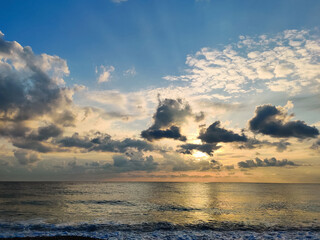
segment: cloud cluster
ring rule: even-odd
[[[285,108],[268,105],[263,105],[257,107],[255,111],[255,115],[249,122],[249,127],[253,132],[268,135],[273,137],[282,138],[294,137],[300,139],[313,138],[319,135],[318,128],[309,126],[304,122],[299,120],[295,121],[290,121],[293,115],[288,115]]]
[[[23,150],[15,150],[14,152],[14,156],[18,161],[21,165],[27,165],[35,163],[41,160],[41,159],[38,153],[34,152],[31,152]]]
[[[5,41],[2,34],[0,37],[0,136],[4,137],[10,140],[14,146],[21,148],[30,149],[40,152],[47,152],[52,150],[42,142],[52,137],[60,136],[63,132],[62,127],[72,126],[77,118],[72,110],[72,96],[76,89],[65,87],[63,77],[69,74],[69,70],[66,61],[56,56],[52,56],[45,54],[35,55],[30,47],[22,47],[18,42]],[[20,162],[34,162],[35,158],[33,153],[17,152],[16,156]],[[34,126],[42,126],[35,128]]]
[[[317,33],[304,30],[288,30],[273,36],[262,35],[254,37],[244,36],[240,36],[240,40],[237,43],[228,45],[221,49],[203,48],[195,54],[187,56],[186,63],[188,67],[184,74],[177,76],[167,76],[163,78],[170,81],[182,81],[187,82],[192,90],[195,89],[202,93],[208,93],[216,90],[231,94],[236,94],[256,90],[255,85],[260,84],[271,91],[278,92],[287,92],[292,95],[305,91],[315,91],[320,84],[319,80],[320,72],[319,66],[320,42]]]
[[[123,140],[113,140],[110,135],[98,132],[96,132],[90,135],[82,136],[81,137],[78,133],[74,133],[71,137],[64,137],[56,141],[56,144],[61,147],[72,148],[77,148],[82,149],[85,151],[114,152],[117,153],[124,153],[129,150],[133,148],[139,151],[151,151],[155,149],[154,146],[144,141],[127,138]]]
[[[45,114],[60,115],[63,113],[56,110],[59,108],[66,109],[62,106],[67,106],[71,104],[72,89],[66,88],[61,86],[61,76],[70,74],[65,61],[56,56],[50,56],[45,54],[39,55],[35,55],[32,51],[30,47],[23,47],[16,42],[9,42],[0,37],[0,121],[6,121],[15,122],[33,119]]]
[[[209,160],[204,160],[184,159],[180,158],[173,155],[173,156],[168,155],[165,160],[164,165],[169,168],[170,171],[176,171],[174,172],[185,171],[213,171],[230,170],[234,169],[234,165],[224,165],[220,162],[213,159]]]
[[[186,136],[181,135],[179,126],[183,124],[187,117],[192,116],[192,111],[190,105],[181,99],[164,99],[162,102],[159,98],[159,103],[156,112],[153,116],[153,122],[152,126],[145,130],[141,132],[141,137],[142,137],[150,141],[158,139],[166,138],[170,138],[182,141],[186,141]]]
[[[281,160],[277,160],[277,159],[273,157],[273,158],[261,160],[260,158],[256,158],[255,160],[249,160],[238,162],[239,169],[240,168],[247,168],[264,167],[276,167],[291,166],[295,166],[297,165],[293,162],[286,159]]]
[[[144,157],[143,156],[141,152],[134,152],[130,151],[132,152],[128,152],[124,155],[114,155],[113,158],[113,168],[118,172],[140,171],[153,171],[157,169],[158,163],[154,161],[153,157],[152,156],[148,156]]]
[[[260,148],[266,146],[272,146],[277,148],[275,149],[279,152],[282,152],[288,149],[286,148],[291,145],[291,143],[283,139],[277,142],[271,142],[267,140],[260,140],[253,138],[248,138],[248,140],[240,145],[239,148],[240,149],[251,149]]]

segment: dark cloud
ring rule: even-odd
[[[57,126],[53,124],[41,127],[35,130],[31,130],[31,129],[24,126],[23,123],[11,123],[3,125],[7,127],[6,129],[0,128],[0,135],[8,137],[13,145],[14,146],[19,148],[33,150],[39,152],[45,153],[54,151],[58,151],[52,144],[45,141],[51,138],[59,137],[63,133],[62,129]]]
[[[255,160],[249,160],[238,162],[239,169],[240,168],[247,168],[264,167],[272,167],[277,166],[275,167],[292,166],[297,166],[295,163],[286,159],[281,160],[277,160],[277,159],[273,157],[273,158],[261,160],[260,158],[256,158]]]
[[[130,151],[123,155],[114,155],[113,158],[113,169],[118,172],[140,171],[153,171],[157,169],[158,163],[154,161],[153,157],[152,156],[148,156],[144,157],[143,156],[141,152],[134,152]]]
[[[222,146],[217,146],[217,144],[215,143],[210,143],[198,144],[194,144],[188,143],[190,144],[185,144],[178,146],[181,148],[177,151],[184,154],[193,154],[193,150],[197,150],[208,154],[208,155],[212,156],[215,149],[216,150],[218,149]]]
[[[291,145],[291,143],[290,143],[285,140],[281,140],[278,142],[270,142],[266,140],[263,140],[261,141],[254,138],[248,138],[248,140],[239,146],[239,149],[251,149],[260,148],[264,146],[272,146],[276,147],[277,151],[280,152],[287,150],[287,147]]]
[[[61,113],[58,113],[53,116],[54,122],[57,124],[61,125],[65,127],[74,127],[75,125],[76,114],[69,110],[65,110]]]
[[[68,148],[73,147],[83,149],[86,151],[91,151],[112,152],[125,153],[129,149],[133,148],[139,151],[151,151],[155,148],[150,144],[144,141],[127,138],[123,140],[113,140],[110,135],[97,132],[91,135],[81,136],[77,133],[74,134],[70,137],[65,137],[58,140],[55,142],[61,147],[66,147]]]
[[[27,137],[28,139],[40,141],[46,140],[52,137],[54,137],[54,138],[59,136],[63,133],[62,129],[57,126],[53,124],[50,125],[42,127],[39,127],[37,133],[32,133],[28,136]]]
[[[229,142],[243,142],[247,141],[247,138],[244,134],[240,135],[233,132],[220,127],[220,121],[217,121],[212,124],[205,130],[202,130],[198,138],[202,140],[203,142],[210,143]]]
[[[191,107],[188,103],[184,103],[182,99],[173,100],[175,99],[166,99],[164,100],[159,102],[156,112],[153,117],[154,121],[153,125],[149,128],[152,129],[159,129],[166,128],[172,125],[173,124],[177,125],[183,123],[187,117],[192,115]]]
[[[40,157],[37,153],[23,150],[15,150],[14,153],[15,158],[16,158],[21,165],[27,165],[32,164],[36,162],[40,161]]]
[[[149,141],[156,140],[164,138],[171,138],[176,140],[185,141],[187,140],[185,136],[181,135],[180,130],[180,128],[176,126],[172,126],[168,129],[164,130],[154,129],[150,129],[150,128],[141,132],[141,137],[146,139]]]
[[[48,143],[44,143],[39,141],[27,139],[25,138],[16,138],[12,140],[13,147],[14,146],[18,148],[27,149],[43,153],[46,153],[56,151],[62,151],[54,146]]]
[[[25,137],[28,132],[30,132],[31,129],[30,128],[25,126],[24,123],[6,122],[1,122],[1,119],[0,122],[0,136],[2,136],[12,138],[21,137]]]
[[[181,134],[178,126],[182,124],[188,116],[193,116],[192,111],[190,105],[186,103],[181,99],[173,100],[175,99],[166,99],[162,101],[159,99],[159,104],[153,118],[154,121],[151,127],[141,132],[141,136],[149,141],[156,140],[164,138],[170,138],[183,141],[186,141],[186,137]]]
[[[318,128],[309,126],[304,122],[299,120],[295,121],[289,121],[292,115],[289,116],[284,108],[272,106],[273,105],[263,105],[257,107],[255,112],[255,116],[249,121],[249,127],[253,132],[265,134],[274,137],[284,138],[289,137],[295,137],[301,139],[309,138],[313,138],[319,135]]]

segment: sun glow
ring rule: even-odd
[[[196,158],[206,158],[204,159],[208,158],[208,155],[205,153],[199,151],[195,151],[192,155]]]

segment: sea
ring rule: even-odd
[[[191,183],[135,182],[0,182],[0,238],[69,235],[95,237],[103,239],[260,239],[320,239],[320,184],[283,184],[261,183]]]

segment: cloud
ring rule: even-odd
[[[195,121],[198,122],[199,122],[205,119],[205,114],[202,110],[199,114],[195,115]]]
[[[101,133],[97,132],[90,135],[81,136],[77,133],[75,133],[70,137],[63,137],[55,142],[61,147],[72,148],[78,148],[83,149],[86,151],[115,152],[118,153],[124,153],[130,149],[135,149],[139,151],[151,151],[155,149],[152,145],[144,141],[127,138],[123,140],[113,140],[110,135]]]
[[[108,82],[110,80],[111,74],[115,69],[113,66],[105,66],[101,65],[100,67],[100,71],[99,72],[97,68],[96,71],[96,73],[99,73],[98,79],[98,83]]]
[[[212,156],[214,151],[222,147],[221,146],[217,146],[217,144],[215,143],[195,144],[187,143],[189,144],[185,144],[178,146],[181,148],[177,150],[177,151],[184,154],[188,154],[192,155],[194,150],[197,150],[206,153],[210,156]]]
[[[53,59],[49,60],[49,55],[34,55],[30,47],[23,47],[16,42],[8,42],[1,38],[0,39],[0,121],[20,121],[33,119],[39,116],[52,113],[58,114],[56,111],[58,107],[69,106],[72,101],[70,95],[72,96],[72,89],[62,87],[57,83],[56,79],[64,75],[68,75],[69,71],[65,61],[56,56],[52,56]]]
[[[123,116],[123,121],[127,116],[127,120],[131,120],[144,119],[149,116],[149,112],[148,105],[145,94],[139,92],[123,93],[119,91],[115,90],[104,90],[102,91],[88,91],[82,94],[83,98],[85,102],[90,102],[91,106],[86,108],[96,109],[100,109],[104,112],[111,113],[116,113]]]
[[[57,126],[53,124],[47,126],[41,127],[38,128],[37,132],[33,132],[26,138],[33,140],[41,141],[46,140],[52,137],[54,138],[60,136],[63,132],[63,130]]]
[[[258,140],[254,138],[248,138],[248,140],[239,146],[239,149],[251,149],[260,148],[266,146],[272,146],[276,147],[277,151],[280,152],[287,150],[287,147],[291,145],[291,143],[290,143],[285,140],[281,140],[278,142],[272,142],[265,140]]]
[[[171,171],[177,172],[178,171],[216,171],[227,170],[231,170],[234,168],[233,165],[225,165],[225,166],[220,162],[213,159],[209,160],[187,159],[182,158],[176,155],[166,155],[165,161],[157,168],[162,169],[167,169]]]
[[[247,168],[264,167],[274,167],[293,166],[297,166],[294,162],[290,161],[286,160],[288,159],[278,160],[273,157],[273,158],[261,160],[260,158],[256,158],[255,160],[249,160],[238,162],[239,169],[240,168]]]
[[[233,132],[220,127],[220,121],[217,121],[212,124],[206,129],[203,129],[198,137],[200,139],[204,142],[209,143],[229,142],[243,142],[247,141],[247,138],[244,134],[240,135]]]
[[[220,49],[214,49],[207,47],[203,48],[194,54],[188,55],[186,59],[187,70],[179,75],[175,76],[165,76],[164,79],[170,81],[180,81],[187,82],[186,86],[194,91],[201,94],[206,93],[222,93],[236,94],[253,91],[257,91],[256,86],[263,87],[264,91],[268,90],[272,91],[289,93],[291,95],[295,95],[303,91],[313,92],[319,85],[320,68],[319,67],[320,42],[318,32],[312,32],[304,30],[287,30],[276,35],[244,36],[240,36],[239,42],[227,45]]]
[[[311,147],[311,149],[318,150],[320,150],[320,139],[319,139],[313,143]]]
[[[19,148],[32,150],[35,151],[43,153],[46,153],[56,151],[62,151],[62,150],[51,144],[46,142],[41,142],[36,140],[32,140],[27,138],[15,138],[13,139],[12,140],[12,145]]]
[[[176,126],[172,126],[168,129],[164,130],[154,129],[150,129],[150,128],[141,132],[141,137],[146,139],[149,141],[158,140],[164,138],[169,138],[182,141],[186,141],[187,139],[185,136],[181,135],[180,130],[180,128]]]
[[[41,159],[38,153],[30,151],[20,150],[15,150],[14,153],[15,158],[16,158],[21,165],[29,165],[37,162],[41,160]]]
[[[180,128],[176,125],[182,125],[188,116],[192,116],[192,111],[190,105],[181,99],[164,99],[162,102],[159,98],[159,103],[156,112],[153,116],[153,123],[151,127],[141,132],[141,137],[145,138],[150,141],[157,139],[166,138],[170,138],[178,140],[185,141],[186,137],[180,134]]]
[[[208,109],[212,109],[216,111],[222,110],[227,111],[236,111],[241,110],[245,107],[244,106],[243,104],[236,103],[218,102],[213,101],[206,99],[199,99],[201,100],[197,100],[198,105],[204,108]]]
[[[272,136],[273,137],[282,138],[293,137],[301,139],[310,138],[314,138],[319,135],[319,130],[315,127],[308,126],[305,122],[299,120],[295,121],[289,121],[293,116],[288,114],[286,109],[282,107],[278,106],[278,107],[270,105],[263,105],[257,107],[255,111],[255,115],[249,122],[249,126],[250,130],[254,132]]]
[[[124,71],[123,75],[128,77],[129,76],[135,76],[137,72],[136,73],[135,67],[132,67],[130,68],[125,71]]]
[[[161,129],[161,128],[170,126],[172,124],[181,124],[185,121],[186,117],[191,116],[192,114],[191,108],[189,104],[184,102],[182,99],[166,99],[164,100],[159,102],[156,112],[153,117],[154,121],[153,125],[150,127],[153,129]]]
[[[56,56],[52,56],[45,54],[35,55],[30,47],[22,47],[19,43],[7,41],[0,37],[0,136],[4,137],[10,141],[15,147],[32,150],[40,152],[49,152],[57,149],[46,141],[63,135],[63,127],[74,126],[76,119],[76,114],[74,113],[72,96],[81,86],[70,87],[65,87],[63,77],[69,75],[69,70],[66,61]],[[35,159],[34,155],[26,154],[22,155],[22,152],[17,152],[18,156],[26,162],[31,161]]]
[[[130,151],[132,152],[128,152],[124,155],[114,155],[113,158],[113,167],[116,172],[120,172],[139,171],[153,171],[157,169],[158,165],[158,163],[154,161],[153,157],[152,156],[148,156],[144,157],[143,156],[141,152],[134,152]]]
[[[9,137],[13,146],[24,149],[28,149],[44,153],[48,152],[57,151],[56,147],[49,143],[45,142],[47,140],[51,138],[55,138],[61,136],[63,132],[61,128],[53,124],[52,124],[34,129],[33,130],[27,127],[22,123],[19,122],[15,124],[5,125],[10,127],[8,128],[4,128],[0,127],[0,135],[4,136]]]

